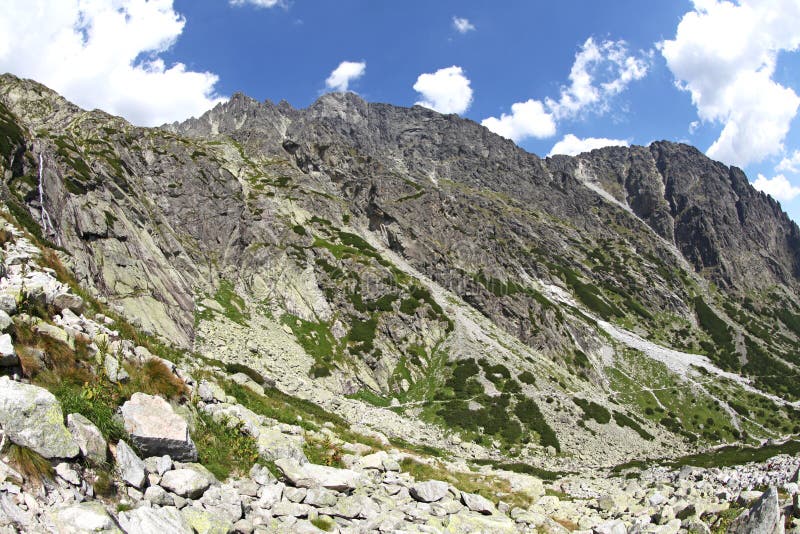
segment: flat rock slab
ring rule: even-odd
[[[186,522],[179,510],[174,507],[152,508],[142,507],[128,512],[123,512],[119,514],[119,524],[127,534],[193,534],[193,530]]]
[[[116,468],[122,480],[129,485],[139,489],[143,488],[146,480],[146,475],[145,464],[124,440],[120,440],[117,445],[116,452]]]
[[[63,534],[76,534],[90,532],[113,534],[122,534],[121,530],[117,527],[113,519],[100,502],[92,501],[72,505],[56,509],[47,514],[47,521],[54,527],[54,531]]]
[[[275,464],[292,486],[310,488],[320,487],[337,491],[351,491],[364,483],[364,478],[362,474],[348,469],[342,469],[309,463],[301,464],[296,459],[284,458],[275,461]]]
[[[64,417],[60,404],[53,394],[42,388],[13,381],[6,377],[0,377],[0,426],[12,442],[29,448],[46,458],[73,458],[79,454],[79,448],[64,424]]]
[[[168,455],[175,460],[182,461],[197,461],[197,450],[189,435],[188,423],[179,415],[175,413],[169,403],[160,397],[137,392],[121,408],[125,429],[130,435],[133,442],[145,456],[157,456]]]
[[[419,482],[413,485],[409,491],[411,495],[415,500],[428,503],[439,501],[447,495],[449,488],[449,484],[442,481],[430,480],[432,481]]]

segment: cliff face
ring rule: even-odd
[[[80,280],[139,320],[144,327],[181,345],[225,359],[255,362],[297,389],[320,388],[388,405],[393,398],[400,415],[460,433],[468,442],[531,451],[615,440],[622,456],[653,447],[654,438],[669,450],[689,434],[708,442],[729,441],[745,435],[782,435],[791,431],[792,409],[780,399],[800,399],[797,350],[800,339],[800,233],[775,201],[752,188],[741,171],[710,160],[692,147],[660,141],[647,147],[611,147],[571,157],[537,158],[471,121],[426,110],[368,103],[353,94],[328,94],[305,110],[256,101],[239,94],[197,119],[153,129],[137,128],[101,112],[80,110],[43,86],[6,75],[0,78],[0,145],[4,174],[4,200],[29,230],[63,249]],[[755,410],[775,404],[776,420],[768,424]],[[501,414],[512,423],[502,428],[486,427]],[[674,388],[664,399],[641,388]],[[719,379],[707,387],[697,373],[714,373]],[[596,419],[588,400],[605,410]],[[738,375],[753,377],[755,387],[744,384]]]

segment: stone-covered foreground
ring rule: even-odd
[[[778,533],[788,528],[800,533],[798,497],[798,459],[781,455],[765,463],[725,469],[652,469],[635,473],[633,478],[573,475],[551,484],[547,495],[543,482],[530,476],[482,469],[485,473],[508,479],[515,491],[526,493],[533,505],[511,506],[498,496],[467,493],[443,480],[417,480],[401,470],[402,460],[410,456],[424,464],[428,459],[388,447],[377,452],[363,444],[342,442],[329,427],[312,432],[256,414],[226,394],[217,382],[222,373],[199,368],[182,369],[160,360],[185,386],[198,411],[243,431],[255,442],[259,459],[246,476],[220,481],[200,463],[182,409],[159,397],[136,391],[118,411],[127,438],[109,444],[92,420],[77,413],[65,413],[57,399],[45,389],[28,383],[14,370],[20,361],[10,335],[0,338],[1,362],[14,378],[0,377],[0,534],[23,532],[81,533],[86,532],[123,532],[129,534],[311,532],[525,532],[565,533],[570,530],[598,534],[705,532],[726,527],[733,533]],[[36,333],[70,344],[81,338],[109,381],[128,381],[123,364],[157,359],[143,347],[121,339],[106,316],[84,317],[80,298],[32,261],[38,251],[18,234],[16,241],[7,247],[0,286],[0,330],[9,328],[12,320],[27,322]],[[37,452],[52,468],[52,477],[40,480],[20,473],[6,454],[10,443]],[[311,464],[304,451],[306,437],[338,441],[348,453],[341,458],[346,468]],[[57,312],[51,321],[38,321],[17,311],[15,299],[5,297],[23,292],[34,295]],[[117,492],[113,497],[96,496],[98,465],[111,465]],[[224,377],[256,392],[265,391],[244,374]],[[454,471],[469,469],[461,462],[446,465]],[[204,371],[204,380],[195,381],[191,375]],[[98,343],[110,348],[103,359]]]

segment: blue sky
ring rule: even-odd
[[[238,90],[260,100],[286,100],[296,107],[307,107],[325,91],[351,89],[369,101],[408,106],[421,102],[442,112],[456,112],[516,141],[522,147],[544,157],[553,150],[570,153],[609,143],[645,144],[660,139],[689,142],[726,163],[742,166],[758,187],[774,195],[795,220],[800,220],[800,151],[800,126],[796,118],[800,97],[800,6],[796,0],[640,0],[531,2],[337,0],[13,0],[0,16],[0,70],[40,80],[86,108],[98,107],[121,115],[138,124],[158,124],[198,114]]]

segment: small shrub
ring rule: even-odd
[[[333,467],[344,468],[345,466],[342,461],[342,457],[344,452],[339,444],[334,444],[327,435],[321,439],[312,438],[309,434],[306,434],[303,449],[305,455],[311,463]]]
[[[536,378],[531,372],[526,370],[521,373],[518,377],[519,381],[526,384],[531,385],[536,385]]]
[[[610,422],[611,418],[611,413],[604,407],[592,401],[578,398],[573,398],[573,400],[582,410],[584,414],[583,419],[593,419],[600,424],[606,424]]]
[[[152,395],[161,395],[168,399],[177,399],[187,394],[188,389],[183,381],[175,375],[172,372],[165,364],[160,361],[155,359],[147,360],[141,367],[132,366],[127,369],[131,377],[130,381],[124,385],[124,391],[129,394],[139,391]]]
[[[53,478],[53,468],[49,461],[34,451],[26,447],[12,443],[9,448],[8,452],[8,456],[13,467],[28,480],[30,480],[37,484],[41,484],[45,479],[49,480]]]
[[[95,474],[95,479],[92,486],[96,495],[104,497],[110,497],[116,493],[116,488],[108,468],[98,469]]]

